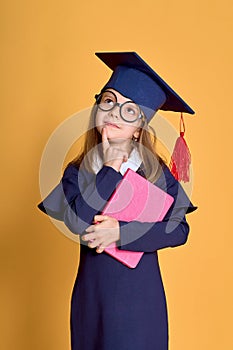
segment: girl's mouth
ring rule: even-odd
[[[119,128],[119,126],[113,123],[109,122],[104,122],[104,125],[107,126],[115,128]]]

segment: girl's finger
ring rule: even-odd
[[[95,240],[88,241],[88,247],[91,248],[95,248],[99,247],[102,243],[103,242],[99,239],[95,239]]]
[[[97,253],[102,253],[104,250],[103,246],[102,248],[101,245],[99,245],[96,250]]]
[[[104,215],[95,215],[94,218],[94,222],[97,223],[108,219],[108,216]]]
[[[95,230],[95,225],[92,225],[88,227],[85,231],[89,233],[92,232],[96,231]]]
[[[105,127],[102,129],[102,143],[103,153],[105,153],[107,149],[108,149],[110,145],[107,137],[107,131]]]
[[[88,233],[90,234],[86,234],[82,236],[82,240],[85,241],[94,241],[95,239],[96,238],[94,233]]]
[[[89,240],[88,245],[88,247],[93,249],[94,248],[95,248],[99,245],[94,242],[96,241],[90,242]]]
[[[127,162],[128,160],[128,154],[124,154],[123,157],[123,162]]]

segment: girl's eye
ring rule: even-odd
[[[113,107],[114,109],[115,101],[112,97],[108,95],[105,95],[101,97],[100,103],[99,105],[100,109],[107,111],[112,109]]]
[[[128,107],[126,111],[127,113],[128,114],[135,115],[136,112],[135,109]]]
[[[105,98],[103,102],[103,103],[113,105],[114,103],[114,101],[110,98]]]

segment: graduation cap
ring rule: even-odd
[[[182,113],[194,114],[194,112],[191,108],[155,71],[135,52],[96,52],[96,56],[106,64],[113,72],[110,78],[101,91],[111,88],[116,90],[121,94],[137,103],[144,113],[148,122],[152,119],[157,110],[161,109],[167,111],[181,112],[181,122],[184,129],[184,122]],[[187,166],[183,166],[185,156],[185,162],[190,164],[191,158],[187,145],[183,137],[184,135],[184,131],[180,130],[180,137],[177,141],[173,154],[170,165],[173,175],[179,180],[189,181],[189,176]]]
[[[134,102],[147,109],[147,113],[146,116],[148,121],[152,118],[154,114],[158,109],[179,112],[185,112],[191,114],[195,113],[180,96],[136,53],[137,52],[97,52],[96,56],[102,60],[113,72],[112,76],[102,90],[108,88],[112,88],[116,90],[126,97],[131,98]]]

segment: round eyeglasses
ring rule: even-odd
[[[100,94],[96,95],[95,96],[97,105],[100,110],[105,111],[110,111],[114,109],[117,105],[119,107],[120,115],[123,120],[127,122],[132,123],[139,119],[143,118],[143,116],[140,108],[137,104],[132,101],[127,101],[121,104],[117,102],[117,97],[112,91],[106,90]]]

